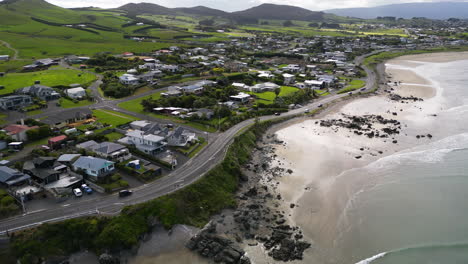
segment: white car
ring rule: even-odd
[[[73,188],[73,192],[76,197],[81,197],[83,195],[82,191],[78,188],[74,189]]]

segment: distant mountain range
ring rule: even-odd
[[[358,18],[369,19],[386,16],[392,16],[400,18],[427,17],[425,18],[436,19],[461,18],[468,18],[468,2],[432,2],[428,3],[410,3],[396,4],[364,8],[355,8],[335,9],[327,10],[324,12],[335,14],[341,16],[355,17]]]
[[[130,3],[122,6],[116,9],[124,11],[131,15],[151,14],[156,15],[177,15],[181,13],[192,14],[206,16],[214,16],[235,19],[244,19],[248,20],[255,19],[266,19],[289,20],[315,21],[319,21],[323,19],[324,13],[322,12],[317,12],[298,7],[285,5],[265,4],[242,11],[230,13],[215,9],[200,6],[189,8],[168,8],[156,4],[146,3],[137,3],[139,4]]]

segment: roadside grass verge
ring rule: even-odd
[[[354,80],[353,80],[344,88],[338,91],[337,93],[340,94],[353,91],[361,88],[365,86],[365,81],[356,79]]]
[[[59,101],[61,107],[64,108],[72,108],[86,106],[94,104],[94,102],[93,101],[85,100],[80,100],[75,102],[69,99],[65,98],[61,98]]]

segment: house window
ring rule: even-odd
[[[95,175],[97,174],[97,172],[93,170],[90,172]]]

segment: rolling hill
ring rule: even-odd
[[[240,17],[253,18],[260,19],[283,20],[290,20],[313,21],[318,21],[322,20],[324,16],[324,12],[316,12],[306,9],[298,7],[285,5],[266,4],[262,4],[262,5],[245,10],[231,13],[233,15]]]
[[[160,15],[181,15],[186,14],[204,16],[213,16],[222,17],[228,19],[234,19],[238,21],[244,20],[251,21],[258,19],[283,20],[320,21],[324,19],[324,13],[311,11],[310,10],[298,7],[285,5],[265,4],[242,11],[234,12],[230,13],[215,9],[200,6],[189,8],[167,8],[159,5],[147,3],[141,3],[137,4],[127,4],[116,9],[121,10],[126,12],[130,15],[141,15],[145,14]]]
[[[335,9],[327,10],[324,12],[332,13],[340,16],[357,17],[357,18],[370,19],[378,17],[389,16],[399,17],[403,18],[424,17],[432,19],[464,18],[468,18],[468,2],[432,2],[430,3],[410,3],[386,5],[374,7],[362,8],[357,8]]]

